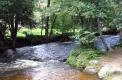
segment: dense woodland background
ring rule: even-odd
[[[121,32],[122,24],[122,4],[121,0],[1,0],[0,3],[0,49],[9,48],[21,47],[22,46],[38,44],[46,42],[57,41],[66,41],[72,39],[70,38],[74,38],[80,41],[82,45],[93,45],[94,37],[96,36],[100,36],[106,48],[109,50],[109,49],[103,39],[103,34],[116,35],[120,32]]]

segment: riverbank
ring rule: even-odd
[[[68,33],[66,34],[60,34],[51,36],[47,38],[46,36],[33,35],[29,35],[25,37],[17,37],[16,40],[15,48],[17,48],[29,46],[35,46],[41,44],[55,42],[62,42],[71,41],[74,39],[71,39],[71,35],[73,34]],[[14,48],[12,46],[12,42],[11,38],[6,38],[4,41],[4,46],[0,46],[0,50],[9,49],[10,48]]]
[[[102,55],[98,52],[95,51],[97,50],[91,49],[84,49],[78,48],[71,52],[67,60],[67,63],[74,67],[84,71],[85,72],[89,73],[90,74],[94,74],[98,75],[98,77],[102,80],[122,80],[122,62],[121,64],[122,58],[122,48],[117,48],[112,51],[108,53],[106,54],[108,55]]]
[[[53,33],[48,35],[48,38],[46,34],[45,36],[45,31],[44,29],[36,28],[31,29],[25,28],[24,29],[23,27],[19,29],[16,36],[16,42],[14,46],[14,48],[18,48],[28,46],[33,46],[46,43],[57,42],[57,41],[59,42],[63,42],[72,40],[74,40],[70,37],[76,33],[73,33],[72,30],[68,30],[67,32],[63,32],[63,34],[60,30],[56,29],[53,29]],[[13,48],[13,43],[11,42],[13,42],[11,37],[11,33],[9,31],[5,34],[4,38],[0,41],[0,50],[5,49]],[[76,28],[76,32],[79,32],[78,28],[77,30]]]

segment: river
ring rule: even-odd
[[[59,42],[55,43],[51,43],[39,45],[31,47],[27,46],[29,47],[17,48],[12,54],[12,51],[11,50],[7,50],[4,55],[3,54],[1,58],[0,56],[1,63],[0,64],[0,80],[97,80],[97,79],[96,75],[92,75],[85,73],[84,73],[79,70],[74,69],[70,67],[70,66],[65,63],[66,57],[67,59],[68,54],[71,50],[77,46],[77,44],[73,42],[68,42],[62,43]],[[13,60],[11,63],[2,63],[7,60],[9,61],[9,57],[11,59],[12,56]]]

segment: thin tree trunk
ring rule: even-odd
[[[77,23],[74,21],[78,21],[72,16],[72,21],[73,29],[73,33],[77,32],[75,31],[76,29],[75,23]]]
[[[45,32],[46,37],[48,37],[49,31],[48,32],[49,26],[49,22],[48,24],[49,20],[49,17],[47,17],[46,20]]]
[[[100,26],[100,19],[98,17],[97,20],[98,25],[97,25],[100,36],[100,38],[106,50],[109,51],[111,50],[111,46],[110,48],[105,41],[103,36],[102,33]]]
[[[4,36],[2,32],[2,30],[0,30],[0,47],[4,47]]]
[[[71,32],[74,32],[74,23],[73,16],[71,16],[71,21],[72,19],[71,26]]]
[[[82,29],[83,27],[84,21],[83,20],[83,16],[80,16],[80,23]]]
[[[122,41],[122,27],[120,30],[119,36],[120,34],[120,38]]]
[[[54,17],[51,25],[51,30],[49,36],[50,38],[53,33],[53,29],[57,16],[57,15],[52,16]]]
[[[41,29],[41,37],[43,34],[43,19],[44,21],[43,16],[42,14],[41,26],[42,24]]]
[[[49,33],[48,28],[49,30],[49,15],[46,19],[46,23],[45,32],[46,37],[48,37]],[[47,7],[50,7],[50,4],[51,0],[48,0],[47,5]]]
[[[12,42],[12,47],[15,48],[16,43],[16,39],[18,27],[18,20],[16,15],[15,18],[14,16],[12,21],[11,19],[11,30],[10,28],[11,32],[11,36]]]

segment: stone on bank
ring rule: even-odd
[[[108,74],[113,74],[111,75],[116,74],[121,74],[122,72],[122,68],[116,66],[108,65],[110,64],[107,65],[103,65],[98,73],[99,78],[103,78]]]
[[[103,35],[104,40],[106,43],[108,47],[113,47],[119,44],[120,42],[120,36],[118,35]],[[95,43],[95,47],[102,52],[106,52],[107,51],[105,47],[102,42],[102,41],[99,36],[97,38],[96,36]]]

